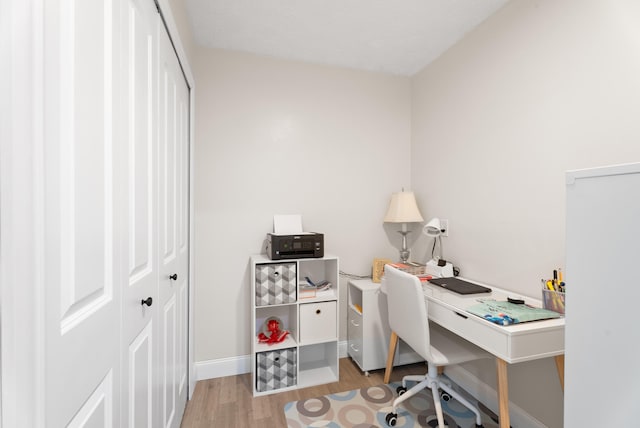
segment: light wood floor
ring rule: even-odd
[[[283,406],[289,402],[376,385],[383,383],[384,369],[370,372],[370,376],[365,376],[350,358],[342,358],[340,362],[340,381],[324,385],[257,397],[252,397],[251,373],[207,380],[197,382],[193,398],[187,404],[181,428],[221,427],[240,428],[248,427],[275,428],[286,428]],[[424,362],[395,368],[391,377],[391,382],[398,381],[406,374],[424,374],[428,370]]]

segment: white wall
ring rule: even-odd
[[[575,0],[547,1],[520,0],[510,3],[438,60],[412,79],[412,184],[427,217],[438,216],[450,220],[450,237],[444,241],[445,256],[461,267],[462,275],[539,299],[540,278],[551,276],[552,269],[564,266],[565,244],[565,170],[640,161],[640,4],[630,1]],[[553,363],[551,359],[509,367],[511,400],[550,427],[562,427],[562,396]],[[489,383],[495,383],[493,363],[471,367]],[[426,239],[420,239],[414,254],[428,252]],[[606,233],[606,225],[594,225],[594,233]],[[571,295],[571,274],[567,272],[569,306]]]
[[[408,78],[279,60],[240,53],[201,48],[197,53],[193,66],[198,88],[196,99],[195,219],[195,295],[196,361],[207,361],[250,354],[250,290],[248,264],[250,255],[263,251],[266,233],[272,231],[273,214],[302,214],[305,230],[325,233],[326,252],[340,256],[340,269],[352,273],[369,276],[373,257],[398,257],[387,236],[382,221],[392,192],[409,186],[410,120],[410,83]],[[346,341],[346,300],[343,292],[341,339]]]

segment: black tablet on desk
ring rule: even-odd
[[[434,278],[428,281],[433,284],[460,294],[466,294],[489,293],[492,291],[491,289],[483,286],[465,281],[455,277],[448,278]]]

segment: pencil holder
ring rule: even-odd
[[[545,309],[548,309],[565,315],[565,292],[561,292],[553,290],[546,289],[542,289],[543,304]]]

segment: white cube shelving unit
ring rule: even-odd
[[[272,260],[265,255],[255,255],[250,257],[252,319],[251,324],[252,380],[254,396],[263,395],[338,381],[339,377],[338,352],[339,298],[339,273],[338,258],[330,255],[320,258]],[[265,325],[268,320],[276,318],[289,333],[284,342],[271,344],[260,343],[257,336],[262,332],[267,333]],[[300,287],[307,285],[307,276],[315,283],[325,279],[332,283],[331,289],[311,295],[300,292]]]

